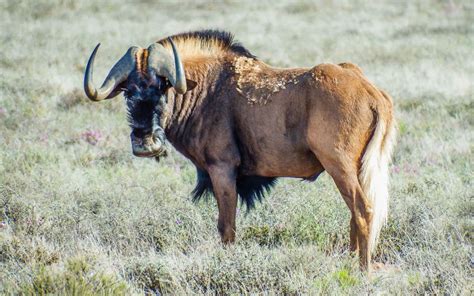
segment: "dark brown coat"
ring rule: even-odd
[[[375,246],[378,234],[387,217],[388,207],[388,165],[395,136],[395,124],[391,98],[367,80],[359,67],[351,63],[335,64],[323,64],[310,68],[279,69],[272,67],[257,59],[238,43],[233,42],[231,34],[215,31],[204,31],[177,35],[172,37],[184,67],[188,84],[188,91],[182,95],[169,87],[165,93],[167,101],[160,116],[161,125],[168,141],[196,165],[198,172],[198,183],[194,192],[195,200],[211,191],[216,198],[219,211],[218,228],[224,243],[235,241],[237,203],[239,194],[248,207],[252,207],[274,183],[276,177],[293,177],[314,180],[325,170],[334,180],[352,214],[350,235],[351,249],[359,251],[361,268],[370,268],[370,254]],[[171,44],[167,38],[158,42],[171,52]],[[146,69],[146,60],[136,60],[142,69]],[[190,91],[189,84],[197,85]],[[150,79],[143,75],[144,80]]]

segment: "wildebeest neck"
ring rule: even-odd
[[[216,89],[216,81],[225,69],[222,62],[217,60],[202,60],[198,61],[194,59],[183,60],[187,78],[194,81],[198,84],[193,90],[188,92],[183,95],[179,95],[172,88],[168,93],[168,102],[162,116],[162,125],[165,130],[167,138],[178,150],[182,150],[179,147],[187,141],[185,137],[194,131],[193,125],[196,124],[196,114],[200,113],[203,105],[211,99],[215,93]],[[185,153],[183,150],[179,152]]]
[[[185,33],[171,36],[183,63],[187,79],[196,82],[198,86],[182,95],[178,95],[172,88],[168,93],[167,111],[163,115],[163,124],[168,140],[181,152],[186,155],[186,151],[179,147],[187,147],[189,142],[197,132],[196,126],[212,111],[219,112],[219,104],[229,96],[225,93],[219,93],[220,91],[227,92],[232,89],[231,85],[232,81],[229,76],[232,72],[233,60],[237,57],[243,57],[251,59],[256,59],[253,55],[239,43],[235,41],[230,33],[212,30]],[[171,44],[167,38],[157,42],[171,52]]]

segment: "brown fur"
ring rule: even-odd
[[[350,63],[317,65],[313,68],[279,69],[266,65],[240,48],[233,50],[229,43],[222,42],[217,38],[200,38],[191,34],[185,34],[172,37],[184,64],[187,78],[197,82],[197,87],[184,95],[178,95],[171,89],[168,94],[168,110],[165,129],[168,140],[200,169],[209,175],[219,209],[218,228],[224,243],[233,242],[235,238],[235,215],[237,203],[236,180],[242,176],[313,178],[325,170],[332,176],[351,213],[350,249],[359,252],[361,268],[366,269],[370,267],[371,234],[374,205],[361,183],[359,175],[362,171],[362,161],[369,143],[374,137],[376,127],[384,128],[384,138],[394,129],[393,110],[391,98],[367,80],[358,66]],[[386,140],[383,139],[380,150],[370,153],[382,153]],[[158,41],[171,50],[168,40]]]
[[[235,77],[237,81],[237,91],[243,96],[247,98],[249,104],[255,104],[266,105],[269,101],[271,95],[285,89],[290,84],[297,84],[299,80],[297,78],[305,70],[297,69],[292,71],[287,69],[283,70],[275,69],[267,65],[260,61],[250,58],[240,56],[235,58],[233,62]]]
[[[146,49],[140,49],[142,48],[138,49],[136,53],[135,58],[137,62],[137,72],[142,74],[146,72],[147,67],[148,55],[148,50]]]

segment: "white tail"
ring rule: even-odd
[[[359,180],[365,194],[372,204],[373,215],[372,222],[370,226],[369,248],[372,252],[375,249],[381,228],[383,227],[387,220],[388,212],[388,201],[389,197],[388,188],[388,166],[390,162],[393,148],[396,136],[396,132],[394,120],[391,121],[387,132],[385,120],[379,116],[377,119],[376,127],[373,135],[367,146],[362,159],[361,169],[359,175]]]

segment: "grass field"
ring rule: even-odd
[[[1,0],[0,8],[0,294],[178,294],[334,294],[473,294],[473,249],[474,211],[473,158],[474,114],[474,4],[470,1],[397,1],[382,3],[378,1],[231,1],[93,1],[43,0],[19,1]],[[349,212],[329,176],[325,174],[314,184],[283,178],[265,201],[247,215],[244,208],[239,210],[237,243],[227,249],[221,246],[216,228],[217,209],[214,201],[192,204],[190,194],[196,178],[194,167],[175,151],[160,163],[132,157],[123,97],[100,103],[88,102],[82,90],[83,71],[89,54],[98,42],[103,42],[96,60],[96,80],[101,80],[112,65],[132,45],[147,46],[159,38],[178,32],[204,28],[218,28],[231,31],[250,51],[268,63],[277,66],[311,66],[324,62],[352,62],[358,64],[375,84],[393,96],[399,125],[399,139],[391,169],[389,224],[383,230],[374,258],[391,266],[368,277],[358,272],[358,261],[348,252],[349,232]]]

